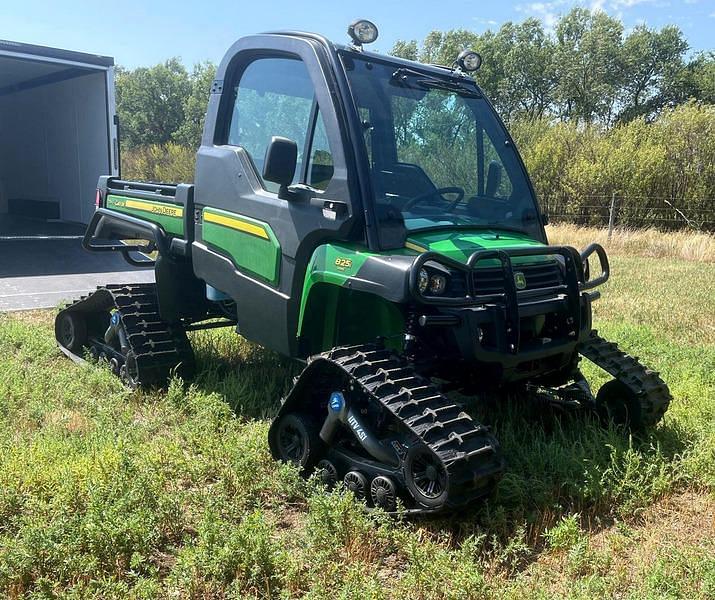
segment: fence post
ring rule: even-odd
[[[612,196],[609,213],[608,234],[607,236],[609,243],[611,239],[614,227],[615,219],[615,208],[616,194],[615,190],[612,194]]]

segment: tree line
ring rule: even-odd
[[[473,48],[483,56],[483,64],[475,78],[504,119],[526,118],[531,119],[546,117],[554,121],[609,126],[641,117],[651,121],[665,109],[694,99],[715,104],[715,53],[700,53],[688,57],[688,42],[676,26],[670,25],[658,30],[640,24],[627,34],[622,22],[604,12],[575,8],[557,21],[552,32],[547,32],[540,20],[531,18],[519,23],[507,22],[496,31],[489,30],[481,34],[465,30],[434,31],[420,44],[416,41],[398,41],[392,49],[392,54],[421,62],[450,65],[462,48]]]
[[[683,33],[674,25],[656,29],[641,24],[628,32],[621,21],[601,11],[576,8],[563,15],[549,31],[537,18],[503,24],[499,29],[476,33],[463,29],[431,33],[422,41],[398,41],[390,52],[395,56],[449,66],[464,47],[478,51],[485,60],[475,78],[515,136],[541,200],[556,215],[581,222],[598,222],[614,194],[618,194],[623,223],[667,226],[689,223],[715,230],[715,175],[715,148],[715,52],[691,53]],[[189,70],[176,57],[158,65],[130,70],[118,69],[116,84],[125,177],[186,181],[192,174],[194,153],[199,144],[210,86],[215,74],[215,65],[206,61]]]

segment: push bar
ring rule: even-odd
[[[163,228],[154,223],[104,208],[97,208],[90,222],[83,238],[82,245],[88,251],[116,251],[121,252],[126,261],[135,266],[151,266],[155,263],[150,259],[146,261],[139,261],[131,257],[130,252],[150,252],[154,250],[153,245],[161,254],[168,255],[168,249],[167,237]],[[130,231],[134,234],[145,236],[151,245],[128,245],[118,240],[111,240],[106,243],[96,243],[95,234],[105,221],[109,223],[114,223]]]

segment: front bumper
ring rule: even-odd
[[[507,250],[481,250],[472,254],[465,265],[434,253],[425,253],[416,258],[410,273],[410,291],[421,312],[418,321],[423,328],[448,328],[461,359],[498,366],[502,371],[500,379],[518,379],[563,369],[574,357],[578,344],[591,332],[591,303],[600,293],[589,291],[606,281],[610,274],[607,256],[601,245],[593,244],[582,253],[568,246],[554,246],[519,248]],[[458,297],[424,296],[418,289],[419,270],[432,262],[465,272],[466,294]],[[559,262],[562,275],[559,285],[518,290],[514,273],[519,273],[512,259],[517,257],[549,257]],[[471,273],[485,260],[498,261],[503,278],[503,292],[482,294]],[[599,257],[602,273],[596,280],[585,280],[584,265],[593,253]],[[539,332],[534,332],[535,323],[539,323]]]

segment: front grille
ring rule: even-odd
[[[526,290],[546,288],[563,284],[562,272],[558,262],[554,261],[540,263],[519,265],[513,264],[514,274],[523,273],[526,281]],[[504,274],[500,267],[490,267],[488,268],[476,268],[472,273],[475,295],[487,295],[505,293]]]

